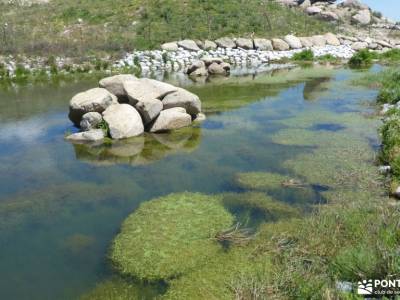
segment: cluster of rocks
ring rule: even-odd
[[[191,76],[198,77],[212,75],[226,75],[230,74],[231,66],[230,64],[223,61],[223,59],[215,57],[216,58],[210,57],[204,57],[200,60],[195,62],[188,67],[185,73]]]
[[[205,118],[201,111],[201,101],[197,96],[181,88],[155,80],[145,78],[139,79],[129,73],[105,78],[99,82],[99,87],[75,95],[70,101],[69,118],[82,131],[66,137],[68,140],[80,142],[94,142],[102,140],[106,135],[114,139],[123,139],[138,136],[147,131],[155,133],[168,131],[188,126],[195,120],[201,120]]]
[[[338,1],[324,0],[276,0],[281,4],[293,7],[297,7],[305,11],[309,15],[315,16],[326,21],[339,21],[355,24],[365,25],[378,24],[395,25],[395,22],[388,19],[377,13],[373,13],[370,8],[359,0],[346,0],[340,3],[335,3]]]

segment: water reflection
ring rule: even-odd
[[[108,140],[104,143],[85,144],[79,143],[73,144],[77,159],[95,165],[105,166],[118,164],[137,165],[145,165],[162,159],[170,155],[184,152],[188,153],[193,151],[199,146],[201,139],[201,128],[197,127],[188,127],[166,133],[155,134],[147,133],[145,135],[124,140]]]

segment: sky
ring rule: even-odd
[[[385,16],[396,21],[400,21],[400,0],[362,0],[362,2],[366,4],[372,8],[374,10],[376,10],[382,12],[384,16]]]

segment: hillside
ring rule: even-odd
[[[163,42],[185,38],[198,39],[214,39],[226,35],[249,36],[253,33],[260,37],[275,37],[291,33],[307,35],[335,30],[334,25],[310,16],[299,10],[282,6],[270,0],[194,0],[190,1],[180,0],[68,0],[70,1],[54,0],[44,4],[33,4],[28,6],[0,3],[2,31],[0,46],[0,54],[49,55],[82,56],[102,53],[111,55],[135,49],[149,49],[157,47]]]

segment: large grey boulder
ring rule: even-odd
[[[356,51],[357,51],[368,48],[368,43],[364,42],[356,42],[352,44],[351,48]]]
[[[302,48],[302,44],[300,40],[300,39],[293,35],[286,35],[284,38],[285,42],[289,45],[291,49],[298,49]]]
[[[222,64],[224,62],[222,58],[212,57],[206,56],[208,57],[203,57],[201,58],[204,63],[206,67],[208,67],[213,63]]]
[[[322,9],[316,6],[309,6],[311,7],[307,7],[305,11],[308,15],[317,15],[321,13],[322,11]]]
[[[157,99],[147,99],[143,101],[139,101],[135,106],[135,107],[142,117],[144,125],[149,123],[157,117],[162,110],[163,109],[163,105],[161,101]]]
[[[209,40],[205,40],[207,41],[204,41],[204,50],[213,50],[217,49],[218,46],[217,45],[215,42]]]
[[[215,39],[215,44],[216,43],[218,47],[225,48],[235,48],[236,46],[236,44],[233,39],[232,39],[228,37],[222,37],[224,38],[220,38],[216,40]]]
[[[121,75],[117,75],[105,78],[99,81],[99,87],[104,88],[117,97],[120,102],[127,102],[127,96],[124,90],[123,85],[124,82],[129,81],[137,80],[137,79],[134,75],[128,74],[119,74]]]
[[[319,16],[320,16],[320,18],[326,21],[337,21],[339,20],[339,16],[334,12],[330,11],[324,11],[322,12],[321,12]]]
[[[185,109],[188,114],[192,115],[196,115],[201,112],[201,102],[198,96],[185,90],[181,88],[177,88],[179,89],[175,92],[167,95],[162,101],[164,109],[174,108],[177,107],[181,107]]]
[[[91,130],[72,134],[66,137],[67,140],[74,142],[79,142],[83,143],[88,142],[88,143],[92,142],[96,142],[100,141],[104,139],[104,133],[102,129],[93,129]]]
[[[313,43],[311,38],[309,37],[299,37],[299,39],[303,47],[309,48],[313,46]]]
[[[274,50],[283,51],[289,50],[290,48],[290,47],[284,40],[280,39],[272,39],[272,43]]]
[[[132,137],[140,135],[144,132],[144,127],[141,116],[135,108],[128,104],[118,104],[108,107],[103,113],[103,118],[107,124],[109,129],[109,133],[112,139],[120,139]]]
[[[101,114],[97,112],[91,112],[84,114],[80,123],[80,126],[81,130],[85,131],[89,131],[89,130],[98,128],[98,127],[101,123],[103,119]]]
[[[150,132],[154,133],[167,131],[182,128],[190,125],[192,121],[192,117],[187,113],[184,108],[178,107],[163,110],[155,121],[150,128]]]
[[[105,89],[103,88],[94,88],[76,95],[70,100],[69,111],[69,119],[77,126],[79,126],[82,116],[86,113],[91,112],[95,112],[102,113],[105,109],[114,104],[117,104],[117,97]]]
[[[158,99],[161,100],[167,95],[176,91],[178,91],[176,87],[166,83],[150,79],[145,78],[134,81],[129,81],[124,83],[123,86],[129,100],[129,104],[134,106],[139,102],[143,102],[146,100]]]
[[[324,35],[324,37],[328,45],[338,46],[342,45],[341,44],[339,40],[336,35],[335,35],[332,33],[328,33]]]
[[[368,9],[368,6],[360,2],[362,1],[359,0],[346,0],[340,4],[340,6],[348,8],[356,9],[360,10],[364,9]]]
[[[319,47],[324,47],[326,44],[326,40],[324,36],[320,35],[314,35],[316,36],[312,36],[311,39],[314,46]]]
[[[186,74],[193,76],[204,76],[208,75],[208,73],[206,69],[206,65],[203,60],[193,62],[190,66],[189,65],[186,71]]]
[[[237,46],[237,47],[248,50],[254,48],[253,41],[251,39],[243,38],[239,38],[235,41]]]
[[[167,51],[178,51],[178,44],[175,42],[168,42],[170,43],[165,43],[161,45],[161,49]]]
[[[359,24],[363,25],[367,25],[371,23],[371,12],[367,9],[360,11],[355,15],[352,17],[352,21]]]
[[[197,45],[195,41],[191,40],[183,40],[178,42],[178,46],[184,49],[191,51],[197,51],[201,50],[199,46]]]
[[[255,49],[257,49],[263,51],[272,51],[273,49],[273,47],[271,41],[267,39],[256,39],[258,38],[254,39],[254,43]]]
[[[227,73],[222,64],[220,64],[213,62],[208,68],[208,70],[209,74],[214,75],[226,75]]]

